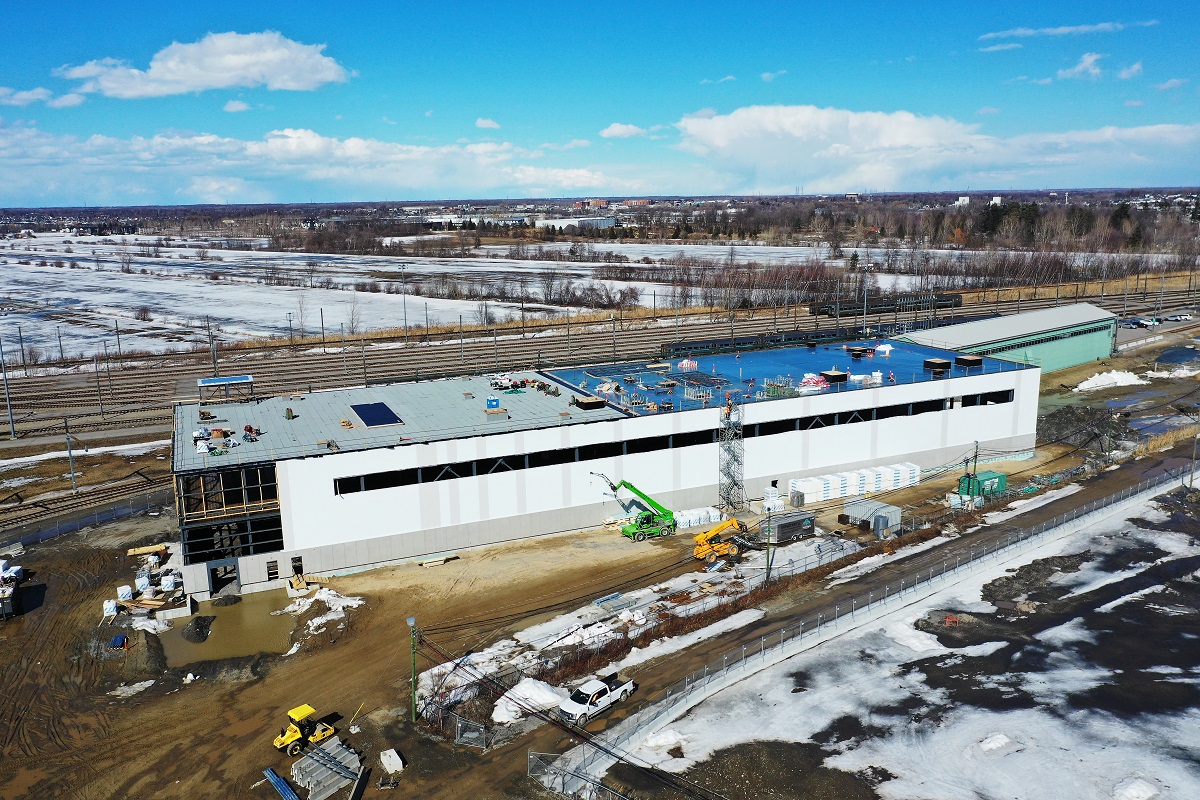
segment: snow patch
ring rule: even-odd
[[[82,451],[72,450],[75,456],[118,452],[128,455],[136,455],[149,452],[171,446],[171,440],[157,440],[148,442],[106,446],[90,447]],[[67,459],[69,454],[63,450],[16,458],[0,460],[0,471],[16,467],[49,460],[60,459]]]
[[[172,624],[167,620],[159,620],[146,617],[134,617],[131,621],[131,626],[136,630],[141,630],[156,635],[170,629]]]
[[[527,676],[510,689],[498,700],[492,713],[492,721],[498,724],[508,724],[517,721],[534,709],[541,711],[556,708],[568,696],[568,692]]]
[[[113,690],[107,693],[110,696],[121,698],[123,699],[131,697],[147,689],[156,682],[152,679],[128,685],[122,684]]]
[[[1115,786],[1113,792],[1113,800],[1151,800],[1160,794],[1159,789],[1141,778],[1130,778]]]
[[[1190,378],[1200,374],[1200,368],[1178,367],[1169,371],[1149,371],[1143,374],[1148,378]]]
[[[1127,371],[1111,370],[1113,371],[1097,373],[1079,384],[1073,391],[1078,392],[1125,386],[1142,385],[1150,383],[1135,374]]]
[[[979,742],[979,748],[986,752],[1002,749],[1013,741],[1003,733],[996,733]]]
[[[867,557],[851,565],[830,573],[831,580],[828,586],[834,586],[849,582],[878,569],[886,562],[897,557],[907,557],[932,548],[949,541],[953,537],[939,536],[915,545],[904,547],[894,555],[880,554]]]
[[[1014,501],[1008,504],[1005,511],[991,512],[983,515],[984,521],[989,524],[996,524],[1007,520],[1029,511],[1043,506],[1079,491],[1083,488],[1077,484],[1070,484],[1060,488],[1044,492],[1036,497]]]
[[[758,609],[747,609],[710,625],[689,633],[654,641],[644,648],[633,648],[625,658],[602,671],[606,673],[612,669],[621,670],[685,649],[699,642],[742,628],[760,619],[765,615],[765,611]]]
[[[328,608],[327,612],[308,621],[307,628],[310,634],[320,633],[329,622],[345,618],[347,609],[361,607],[365,601],[361,596],[344,596],[329,588],[321,587],[313,595],[298,598],[284,608],[270,613],[277,615],[287,613],[300,616],[308,612],[316,602],[321,602]]]

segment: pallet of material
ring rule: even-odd
[[[167,544],[152,545],[134,548],[127,550],[127,556],[133,557],[160,553],[167,550]]]
[[[167,599],[153,598],[141,598],[136,600],[126,601],[122,601],[122,605],[132,608],[136,607],[154,610],[161,608],[169,602],[171,602]]]

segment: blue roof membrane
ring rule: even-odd
[[[1025,365],[984,357],[980,367],[955,366],[938,377],[923,367],[926,359],[939,358],[954,362],[955,352],[894,340],[868,340],[807,347],[798,347],[692,356],[672,361],[614,363],[545,371],[563,382],[641,415],[724,405],[726,393],[738,393],[740,402],[757,402],[797,395],[794,390],[807,377],[831,370],[849,373],[850,379],[819,391],[800,391],[804,394],[824,394],[857,390],[873,384],[853,380],[853,376],[880,374],[882,385],[903,384],[1029,368]],[[876,349],[873,356],[852,358],[850,347],[878,348],[885,344],[892,348]]]

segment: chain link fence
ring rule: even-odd
[[[76,532],[92,526],[113,522],[143,513],[162,512],[174,504],[173,487],[167,486],[131,496],[106,504],[64,513],[51,519],[41,519],[6,528],[0,534],[0,551],[19,543],[23,546],[35,544],[61,535]]]
[[[894,584],[885,585],[882,591],[852,598],[848,608],[839,604],[806,620],[801,618],[762,636],[756,641],[736,648],[671,685],[654,703],[647,705],[612,728],[561,755],[529,754],[528,773],[548,789],[564,796],[584,799],[620,796],[601,786],[595,776],[604,772],[640,740],[647,729],[654,730],[723,688],[801,651],[803,643],[816,644],[847,628],[847,617],[856,624],[874,619],[923,595],[931,594],[949,579],[977,569],[982,563],[1044,543],[1047,534],[1069,523],[1090,517],[1117,503],[1150,490],[1158,490],[1189,474],[1189,466],[1146,480],[1033,527],[969,549],[967,555],[944,560],[940,568],[911,572]]]

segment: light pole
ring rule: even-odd
[[[1198,434],[1194,437],[1193,444],[1193,449],[1191,469],[1191,473],[1189,477],[1189,489],[1194,489],[1194,474],[1196,469],[1197,443],[1200,439],[1200,434]],[[11,408],[10,410],[10,422],[11,420]]]
[[[863,262],[860,274],[860,284],[863,297],[863,322],[862,337],[865,339],[867,335],[867,285],[865,279],[868,268],[867,264]]]
[[[2,339],[0,339],[0,371],[2,371],[6,406],[10,429],[10,438],[14,440],[16,439],[14,419],[7,375],[7,371],[3,348]]]
[[[764,579],[764,587],[769,583],[772,569],[774,549],[772,545],[772,512],[768,509],[767,516],[766,543],[767,553],[767,562],[766,571]]]
[[[406,621],[410,629],[411,659],[411,713],[412,721],[415,725],[418,717],[417,706],[417,679],[416,660],[417,652],[418,632],[415,625],[415,617],[408,617]]]
[[[64,426],[64,430],[68,455],[72,486],[72,492],[77,494],[77,487],[76,476],[73,459],[72,440],[76,438],[69,432],[68,418],[63,417]],[[87,445],[83,442],[76,439],[79,443],[84,445],[85,453],[88,450]]]

